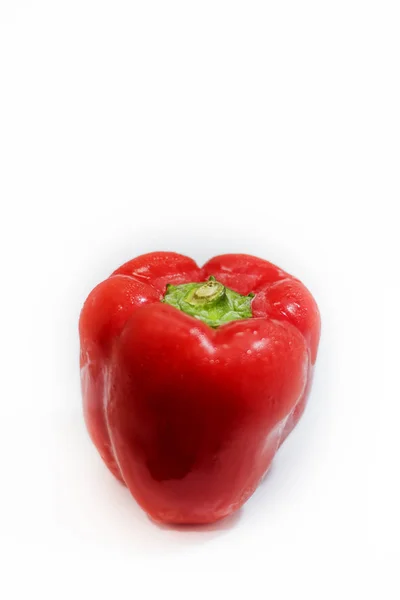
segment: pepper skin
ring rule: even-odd
[[[123,483],[152,519],[166,523],[211,523],[236,511],[251,495],[268,469],[279,446],[297,423],[304,410],[310,388],[320,334],[320,319],[316,302],[302,283],[267,261],[244,254],[229,254],[212,258],[200,269],[192,259],[175,253],[157,252],[140,256],[123,265],[91,292],[82,309],[79,326],[81,345],[81,378],[85,421],[91,438],[109,469]],[[204,313],[213,303],[212,319],[221,312],[222,324],[194,316],[199,302]],[[239,312],[226,313],[227,301],[239,307]],[[190,305],[190,314],[172,304],[177,299],[183,307]],[[247,317],[250,304],[252,317]],[[225,304],[219,304],[223,295]]]

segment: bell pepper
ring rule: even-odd
[[[320,334],[320,319],[316,302],[302,283],[271,263],[246,254],[226,254],[211,259],[201,268],[190,258],[172,252],[155,252],[140,256],[124,264],[90,293],[82,309],[79,326],[81,346],[80,360],[84,415],[89,434],[108,468],[129,490],[141,507],[155,521],[167,523],[211,523],[236,511],[252,494],[267,471],[278,448],[297,423],[304,410],[310,389]]]

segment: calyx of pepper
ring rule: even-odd
[[[252,317],[251,304],[254,293],[244,296],[226,287],[211,276],[206,282],[182,284],[175,286],[168,283],[163,302],[164,302],[202,321],[211,327],[215,328],[228,322]]]

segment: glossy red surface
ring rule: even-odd
[[[246,255],[225,255],[213,258],[200,268],[189,258],[173,253],[156,252],[136,258],[121,267],[91,292],[82,310],[80,321],[82,388],[85,420],[91,437],[108,467],[124,483],[144,510],[155,520],[170,523],[209,523],[228,515],[241,506],[254,491],[267,470],[278,447],[296,424],[305,408],[318,346],[320,327],[318,308],[310,293],[300,282],[266,261]],[[253,318],[235,321],[215,329],[161,301],[167,283],[179,284],[205,280],[211,275],[240,294],[256,293],[252,305]]]

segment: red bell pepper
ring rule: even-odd
[[[304,410],[310,387],[320,334],[320,319],[316,302],[302,283],[267,261],[243,254],[229,254],[212,258],[200,269],[192,259],[175,253],[155,252],[138,257],[124,264],[91,292],[83,307],[80,319],[81,369],[84,414],[89,434],[107,466],[128,488],[142,508],[156,521],[172,523],[210,523],[228,515],[237,509],[249,498],[268,469],[279,446],[296,424]]]

